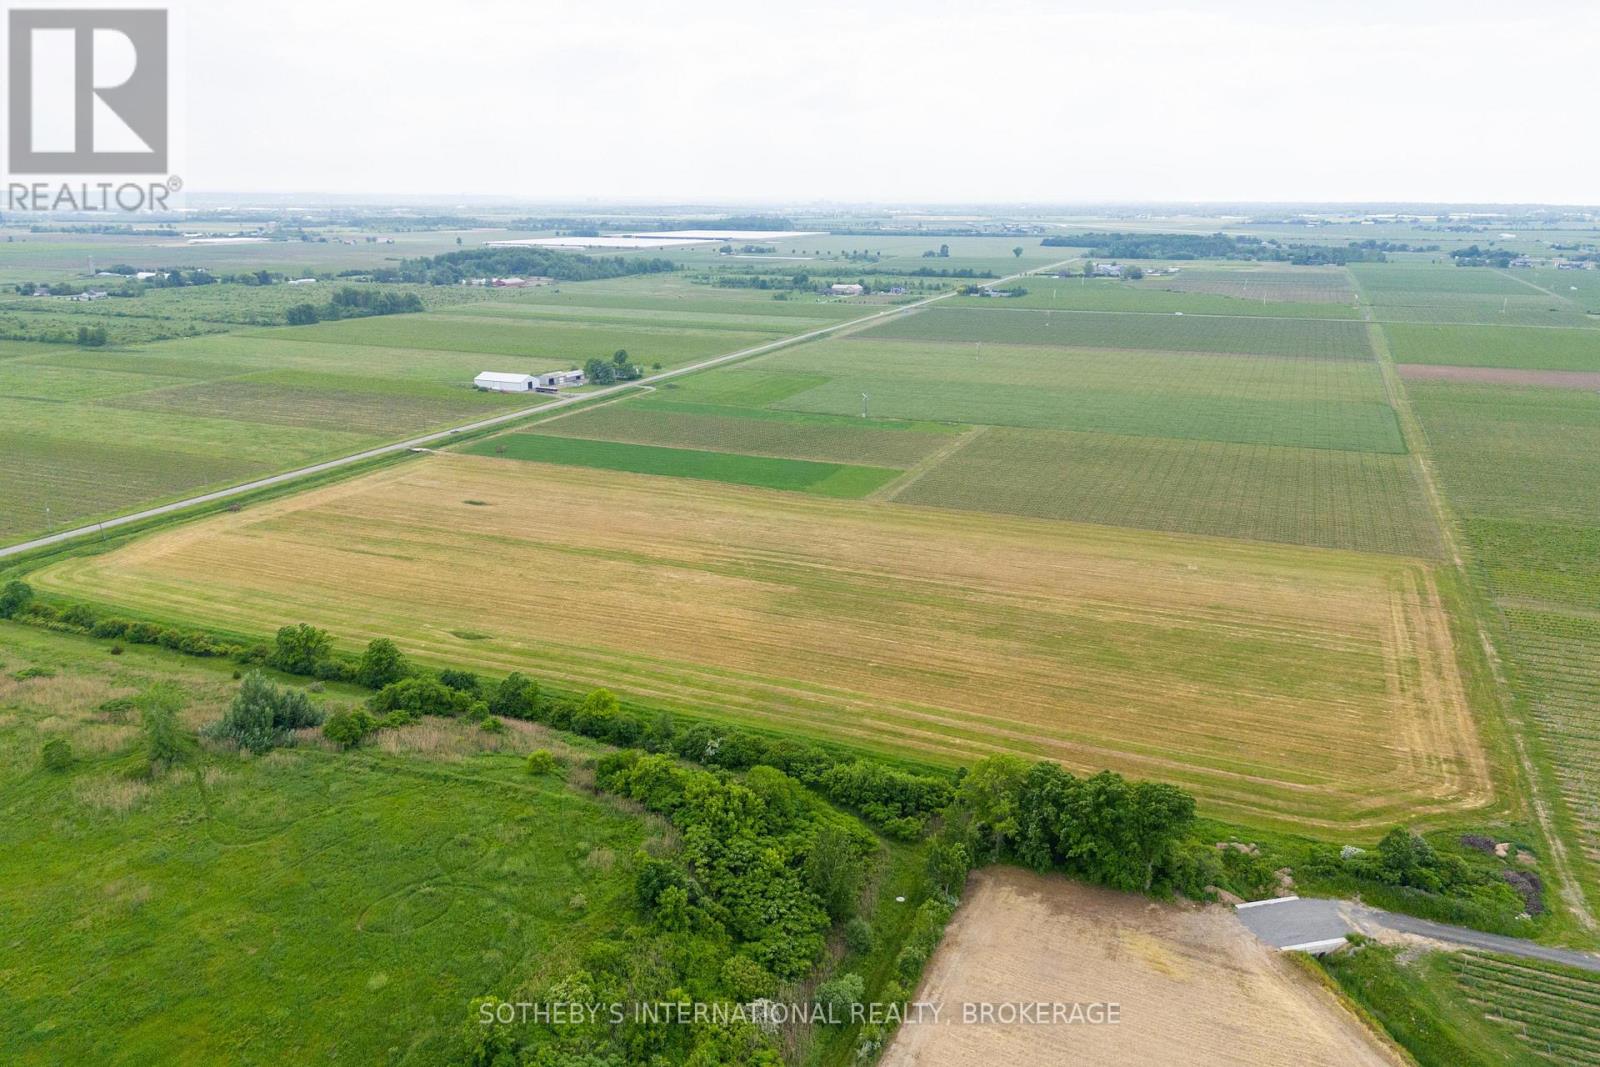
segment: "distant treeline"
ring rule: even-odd
[[[1114,259],[1165,259],[1169,260],[1232,259],[1288,262],[1299,265],[1342,265],[1353,262],[1385,262],[1387,252],[1417,252],[1438,251],[1438,245],[1425,246],[1375,240],[1353,241],[1341,246],[1299,243],[1286,243],[1247,236],[1234,237],[1225,234],[1127,233],[1110,232],[1057,235],[1043,238],[1041,246],[1086,248],[1092,256]]]
[[[375,281],[399,281],[440,285],[456,284],[467,279],[486,277],[541,276],[566,281],[586,281],[631,275],[672,271],[676,265],[669,259],[619,256],[597,257],[536,247],[510,247],[462,250],[431,257],[404,260],[397,269],[372,271]]]
[[[309,325],[319,321],[417,312],[424,311],[424,306],[416,293],[379,292],[344,286],[335,292],[326,305],[318,306],[308,302],[292,306],[286,310],[286,320],[289,325]]]

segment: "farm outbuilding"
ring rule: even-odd
[[[832,284],[829,291],[834,295],[856,296],[863,294],[864,288],[862,285],[853,283]]]
[[[481,372],[474,380],[474,386],[481,390],[504,392],[522,392],[534,390],[538,381],[533,375],[496,372]]]
[[[546,372],[537,376],[537,383],[540,388],[557,388],[569,386],[578,386],[584,384],[584,375],[582,370],[565,370],[567,371]]]

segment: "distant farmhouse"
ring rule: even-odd
[[[538,381],[533,375],[495,372],[486,372],[479,373],[474,380],[474,386],[481,390],[500,392],[520,392],[533,391]]]
[[[1117,264],[1096,263],[1094,266],[1094,276],[1099,277],[1111,277],[1120,278],[1123,272],[1123,268]]]
[[[832,284],[829,291],[834,295],[851,296],[858,296],[863,294],[864,288],[862,285],[854,283]]]
[[[582,386],[585,380],[582,370],[565,370],[542,373],[537,375],[486,371],[476,376],[473,383],[476,388],[487,391],[520,393],[533,391],[544,393],[553,393],[564,387]]]

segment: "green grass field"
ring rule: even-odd
[[[712,481],[843,498],[865,496],[900,474],[897,470],[719,452],[549,436],[535,433],[511,433],[482,441],[465,449],[468,453],[545,463]]]
[[[0,900],[6,917],[0,1055],[8,1064],[106,1063],[442,1062],[456,1054],[470,999],[564,973],[597,936],[614,928],[629,906],[634,854],[654,831],[639,817],[553,778],[529,778],[520,757],[539,744],[576,752],[525,727],[491,737],[469,723],[421,724],[391,745],[343,755],[306,746],[255,759],[208,752],[197,765],[150,778],[136,778],[138,722],[96,711],[109,697],[136,696],[158,680],[179,685],[188,703],[182,719],[191,726],[214,718],[235,687],[230,668],[137,648],[113,659],[100,644],[0,623],[5,674],[0,674],[0,849],[9,857]],[[39,768],[40,745],[48,738],[67,738],[77,762],[64,774]],[[55,673],[19,682],[13,676],[30,666]]]

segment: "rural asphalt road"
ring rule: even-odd
[[[1561,964],[1600,973],[1600,955],[1550,947],[1523,940],[1425,920],[1336,899],[1286,897],[1237,905],[1235,911],[1242,923],[1260,939],[1279,948],[1316,952],[1338,947],[1349,933],[1360,933],[1379,940],[1393,939],[1392,934],[1413,935],[1448,945]]]
[[[203,504],[278,485],[381,456],[448,441],[454,436],[557,410],[564,407],[758,355],[913,310],[954,295],[958,290],[949,290],[906,304],[894,306],[873,314],[830,325],[599,390],[549,401],[540,405],[454,427],[176,501],[6,546],[0,548],[0,559]],[[1067,260],[986,282],[990,286],[1008,283],[1032,273],[1056,269]]]

